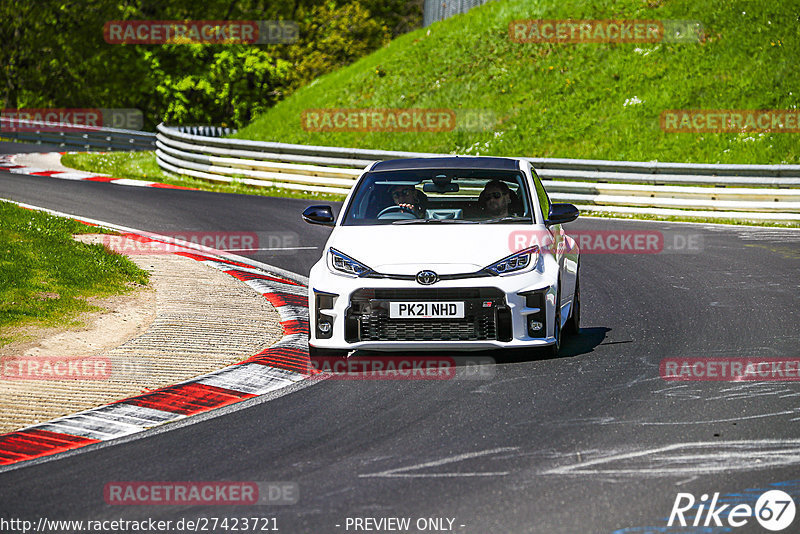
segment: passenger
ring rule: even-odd
[[[482,215],[491,218],[500,218],[507,217],[513,214],[514,209],[512,205],[516,197],[505,182],[500,180],[493,180],[488,182],[479,196],[478,202]]]

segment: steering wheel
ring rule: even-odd
[[[419,218],[413,210],[404,206],[394,205],[386,208],[382,210],[378,213],[377,218],[379,219],[386,215],[391,214],[397,213],[399,214],[404,213],[412,215],[414,217],[407,217],[410,218]],[[401,218],[406,218],[405,216]]]

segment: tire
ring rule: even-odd
[[[309,351],[308,374],[313,375],[319,372],[330,372],[336,369],[339,369],[343,362],[346,362],[347,356],[349,351],[345,350],[327,349],[320,349],[309,346]]]
[[[560,294],[560,281],[559,286],[558,294],[556,301],[554,319],[554,333],[555,343],[546,347],[545,353],[549,358],[557,358],[561,347],[561,317]]]
[[[322,349],[313,347],[309,345],[309,356],[311,359],[318,358],[341,358],[343,359],[347,357],[349,350],[343,349]]]
[[[579,268],[576,277],[576,282],[575,289],[570,317],[565,326],[565,332],[571,335],[578,335],[580,332],[580,314],[581,310],[580,289],[580,283]]]

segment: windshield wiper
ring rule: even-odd
[[[412,224],[431,223],[458,224],[473,224],[479,221],[477,221],[458,219],[402,219],[391,222],[391,224]]]
[[[531,222],[531,217],[513,216],[506,216],[508,217],[497,218],[485,220],[480,222],[492,224],[495,223],[518,222]]]

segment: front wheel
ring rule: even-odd
[[[555,358],[557,357],[561,347],[561,317],[560,294],[560,283],[559,285],[559,295],[556,301],[554,316],[554,334],[555,342],[551,345],[547,346],[545,350],[548,357]]]
[[[350,351],[343,349],[330,349],[316,348],[309,345],[309,356],[311,359],[320,358],[329,358],[331,359],[340,358],[345,359]]]
[[[577,335],[580,331],[580,314],[581,310],[580,289],[580,284],[579,269],[576,275],[576,282],[572,308],[570,317],[565,326],[565,331],[570,334]]]
[[[332,372],[340,368],[346,361],[348,350],[328,349],[322,349],[309,346],[309,362],[308,364],[309,374],[315,374],[319,372]]]

